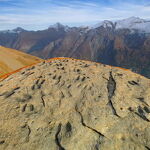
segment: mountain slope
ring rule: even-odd
[[[105,27],[109,27],[117,29],[129,29],[135,31],[133,30],[138,30],[138,32],[145,33],[150,33],[150,20],[142,19],[138,17],[131,17],[126,19],[115,21],[110,21],[106,20],[99,23],[91,27],[93,28],[97,28],[101,26]]]
[[[139,150],[145,150],[150,149],[150,84],[150,80],[129,71],[100,64],[79,60],[61,58],[59,59],[53,59],[22,70],[19,72],[12,75],[0,82],[0,119],[0,149],[5,150],[36,150],[87,150],[130,150],[134,149]]]
[[[116,22],[116,28],[122,28],[135,29],[140,31],[138,32],[141,32],[150,33],[150,20],[140,19],[142,18],[136,17],[129,17],[131,18],[124,19]]]
[[[56,57],[71,57],[80,59],[84,59],[121,67],[126,68],[150,78],[150,32],[150,24],[149,20],[141,19],[137,17],[133,17],[113,22],[107,20],[100,23],[93,27],[71,27],[64,26],[58,23],[52,26],[45,30],[41,31],[26,31],[20,28],[7,32],[0,32],[0,44],[4,46],[14,48],[39,57],[45,59]]]
[[[39,62],[43,60],[34,56],[32,56],[28,54],[23,53],[13,49],[7,48],[0,46],[0,76],[2,75],[10,72],[23,67],[27,65],[30,65],[34,63],[38,63]]]

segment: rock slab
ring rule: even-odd
[[[109,150],[150,150],[150,80],[146,78],[129,71],[92,62],[80,60],[62,58],[60,59],[53,59],[22,70],[12,75],[0,82],[0,150]]]

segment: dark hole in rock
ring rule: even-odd
[[[29,72],[24,75],[29,76],[35,73],[36,72],[30,72],[32,73]]]
[[[72,131],[72,127],[69,121],[66,125],[66,132],[71,132]]]
[[[37,87],[37,89],[40,89],[41,88],[41,84],[38,84]]]
[[[55,76],[54,74],[53,79],[56,79],[56,75]]]
[[[84,76],[81,81],[85,81],[86,78]]]
[[[123,74],[121,74],[117,73],[118,76],[123,76]]]
[[[37,84],[39,83],[39,79],[34,83]]]
[[[29,100],[33,97],[32,96],[28,94],[24,94],[23,96],[25,100]]]
[[[35,67],[36,66],[32,66],[31,69],[34,69]]]
[[[40,78],[42,78],[42,76],[37,77]]]
[[[75,70],[78,72],[80,72],[80,69]]]
[[[136,137],[138,137],[138,134],[136,134]]]
[[[13,89],[12,91],[8,92],[5,93],[5,98],[9,98],[11,96],[15,93]]]
[[[146,146],[144,147],[148,150],[150,150],[150,147]]]
[[[1,140],[3,141],[0,141],[0,144],[4,144],[5,142],[5,140]]]
[[[150,109],[148,107],[144,106],[144,108],[145,112],[150,113]]]
[[[25,74],[25,71],[21,73],[22,75]]]
[[[121,137],[121,140],[124,141],[125,141],[125,137]]]
[[[59,76],[58,79],[59,80],[63,77],[61,76]]]
[[[87,64],[85,64],[84,67],[89,67],[89,65]]]
[[[63,67],[60,69],[64,70],[66,68]]]
[[[42,84],[46,81],[44,80],[46,79],[42,80],[40,84]]]
[[[115,92],[116,88],[116,82],[113,77],[112,74],[112,72],[110,72],[109,81],[108,79],[107,87],[109,100],[112,98]]]
[[[34,90],[35,89],[35,85],[32,85],[31,89]]]
[[[16,90],[20,89],[20,87],[16,87],[16,88],[13,89]]]
[[[66,87],[70,88],[71,86],[71,84]]]
[[[135,81],[128,81],[129,84],[134,85],[138,85],[140,84]]]
[[[27,105],[26,103],[22,108],[22,112],[25,112]]]
[[[38,84],[37,87],[39,90],[41,87],[43,83],[44,85],[45,79],[41,81],[42,82]]]
[[[128,109],[129,111],[133,111],[132,107],[129,107]]]
[[[31,104],[29,107],[30,107],[30,111],[33,111],[34,109],[34,105]]]
[[[142,102],[144,101],[144,98],[142,97],[138,97],[140,98],[136,98]]]
[[[138,112],[141,114],[145,113],[144,112],[140,106],[138,108]]]

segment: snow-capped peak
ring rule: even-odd
[[[24,28],[18,27],[12,30],[4,30],[0,31],[2,33],[18,33],[18,34],[26,30],[22,29]]]
[[[57,24],[51,25],[50,24],[49,29],[52,28],[56,29],[57,30],[62,29],[66,30],[65,31],[69,29],[69,27],[64,25],[60,23],[55,23]]]
[[[25,31],[23,28],[19,27],[16,28],[11,31],[13,31],[17,33],[19,33]]]
[[[113,26],[113,22],[112,22],[108,20],[105,20],[91,27],[92,28],[97,28],[103,26],[105,28],[109,27],[110,28],[114,27]]]
[[[150,33],[150,20],[140,19],[142,18],[136,17],[131,17],[126,19],[120,20],[115,22],[116,25],[116,29],[120,29],[124,28],[131,29],[135,29],[143,32]]]
[[[49,26],[49,28],[63,28],[64,26],[64,25],[58,22],[54,24]]]
[[[99,23],[93,26],[90,27],[93,29],[103,26],[102,27],[106,28],[110,27],[108,28],[113,28],[117,30],[118,29],[129,29],[133,31],[136,30],[140,31],[138,32],[150,33],[150,20],[140,19],[142,18],[136,17],[131,17],[126,19],[115,21],[110,21],[106,20]]]

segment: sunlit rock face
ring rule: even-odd
[[[57,58],[26,68],[4,79],[1,79],[0,86],[0,149],[5,150],[75,150],[130,150],[134,149],[139,150],[145,150],[150,149],[150,80],[145,78],[130,71],[105,65],[87,61],[64,58]]]

